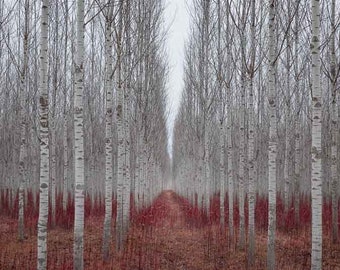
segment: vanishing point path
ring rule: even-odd
[[[193,208],[176,194],[172,191],[165,191],[154,201],[152,209],[146,210],[142,218],[137,221],[130,232],[125,254],[126,258],[126,265],[121,268],[128,269],[159,269],[170,270],[181,269],[186,270],[209,269],[226,269],[228,258],[227,246],[220,243],[226,243],[226,239],[221,239],[222,235],[219,230],[218,226],[200,226],[194,222],[193,213]]]

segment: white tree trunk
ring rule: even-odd
[[[311,269],[315,270],[322,269],[322,180],[321,157],[321,137],[322,115],[322,98],[320,86],[320,1],[316,0],[311,0],[311,16],[312,26],[311,43],[310,47],[311,49],[312,65],[311,69],[312,75],[312,141],[312,171],[311,180],[312,210],[312,246]]]
[[[209,221],[210,219],[210,187],[211,183],[210,162],[209,157],[210,153],[209,152],[208,135],[209,133],[207,129],[209,129],[208,128],[207,124],[205,127],[204,142],[204,178],[205,184],[204,203],[204,207],[206,211]]]
[[[64,52],[64,77],[65,75],[64,82],[64,86],[63,92],[64,90],[63,118],[63,194],[62,192],[63,199],[62,197],[63,203],[63,209],[64,213],[66,213],[69,189],[68,188],[68,143],[67,138],[68,134],[67,121],[67,67],[68,37],[68,23],[69,23],[68,19],[69,15],[68,10],[68,1],[65,1],[65,23],[66,21],[65,28],[65,42],[64,47],[65,45]]]
[[[50,154],[51,160],[50,164],[51,166],[50,170],[51,170],[50,174],[50,178],[51,182],[50,181],[51,187],[51,223],[52,227],[55,227],[56,223],[56,139],[55,122],[53,119],[50,123],[50,132],[51,134],[50,139],[51,137],[50,146]],[[52,119],[55,117],[53,111],[52,113]],[[54,102],[53,107],[55,107],[55,103]]]
[[[77,28],[75,74],[74,112],[74,150],[75,160],[74,158],[75,166],[75,211],[74,234],[74,270],[82,270],[84,266],[83,261],[84,233],[84,194],[85,190],[84,186],[84,142],[83,119],[83,97],[84,83],[83,79],[84,75],[84,6],[84,0],[77,0]]]
[[[331,177],[332,181],[331,188],[332,212],[332,242],[337,244],[338,240],[338,185],[337,164],[338,160],[337,153],[337,143],[338,131],[339,133],[337,122],[338,118],[337,99],[337,73],[335,45],[335,34],[336,30],[335,19],[335,0],[332,0],[331,17],[331,29],[332,33],[331,37],[330,46],[331,59],[330,68],[332,98],[331,103],[331,131],[332,135],[331,152]]]
[[[131,89],[125,87],[124,92],[124,106],[123,106],[125,110],[124,115],[124,151],[125,155],[124,159],[125,167],[124,165],[125,171],[125,175],[123,189],[124,194],[123,215],[124,241],[125,241],[129,227],[130,211],[130,204],[131,186],[131,182],[130,159],[130,145],[131,147],[130,138],[130,125],[129,116],[130,112],[129,95],[128,91]]]
[[[52,104],[51,113],[49,118],[50,126],[49,124],[50,132],[50,163],[51,169],[50,167],[51,201],[51,219],[52,227],[55,227],[56,223],[56,194],[57,190],[56,183],[56,127],[56,111],[58,80],[58,64],[59,66],[57,54],[59,53],[58,46],[59,42],[57,42],[58,37],[59,21],[58,8],[59,10],[58,0],[55,3],[55,13],[54,20],[55,18],[54,41],[55,41],[53,54],[54,62],[52,80],[53,80],[52,87]]]
[[[64,108],[63,127],[63,191],[62,196],[63,210],[65,214],[67,209],[68,194],[69,190],[68,189],[68,146],[67,137],[68,133],[67,128],[67,119],[66,108]],[[64,105],[65,107],[67,106],[65,105]]]
[[[276,167],[277,145],[277,131],[276,124],[277,126],[276,113],[276,100],[275,77],[275,28],[276,0],[269,0],[269,19],[268,23],[269,29],[269,52],[268,56],[269,60],[268,77],[268,92],[269,114],[270,119],[269,134],[268,164],[269,169],[268,190],[269,209],[268,218],[268,234],[267,257],[267,268],[271,270],[275,269],[275,242],[276,220]]]
[[[124,102],[124,95],[123,90],[120,79],[120,75],[118,75],[117,102],[117,106],[116,110],[117,116],[117,122],[118,144],[118,163],[117,186],[117,206],[116,229],[116,250],[123,250],[123,244],[124,238],[123,234],[124,228],[124,204],[125,206],[124,187],[125,178],[124,171],[125,158],[124,147]],[[120,73],[120,70],[117,71]]]
[[[255,146],[254,137],[254,115],[253,92],[253,78],[250,79],[249,96],[249,119],[248,130],[249,128],[248,134],[249,146],[248,150],[249,164],[249,180],[248,203],[248,240],[249,244],[248,253],[248,258],[249,266],[253,267],[255,260],[255,177],[254,154],[254,150]]]
[[[252,0],[251,5],[251,50],[250,48],[251,61],[249,71],[250,78],[249,79],[249,93],[248,100],[249,104],[248,109],[248,157],[249,176],[248,195],[248,261],[248,265],[251,269],[255,263],[255,163],[255,158],[254,154],[255,148],[255,143],[254,136],[255,130],[254,125],[255,121],[254,116],[254,89],[253,82],[254,84],[255,60],[256,49],[255,44],[255,0]]]
[[[47,53],[48,49],[48,16],[49,0],[42,0],[41,15],[40,53],[40,80],[39,84],[40,98],[40,186],[39,209],[37,246],[38,244],[37,259],[37,270],[45,270],[47,266],[47,233],[48,211],[48,205],[49,197],[48,193],[49,189],[49,150],[48,127],[48,98],[47,83],[48,79],[47,72],[48,57]]]
[[[229,242],[233,244],[234,238],[234,217],[233,219],[234,213],[234,190],[233,171],[233,167],[232,140],[232,136],[231,132],[232,132],[231,126],[232,124],[231,111],[231,107],[228,101],[229,110],[227,124],[227,163],[228,169],[227,167],[228,185],[228,209],[229,215],[228,219],[229,231]]]
[[[223,229],[224,228],[225,220],[225,176],[224,159],[225,153],[224,148],[225,150],[224,143],[224,138],[225,140],[224,131],[224,125],[222,122],[220,125],[220,169],[219,167],[220,173],[220,223]]]
[[[106,72],[105,77],[106,106],[106,126],[105,130],[106,134],[105,147],[105,213],[103,235],[103,260],[108,261],[110,254],[111,233],[112,215],[112,188],[113,174],[112,151],[112,117],[113,113],[112,90],[112,74],[113,70],[112,65],[113,60],[112,45],[113,44],[111,36],[112,14],[113,9],[109,5],[106,17],[105,32],[105,68]]]
[[[290,149],[291,135],[292,128],[291,127],[291,105],[290,107],[291,101],[290,82],[291,64],[290,55],[291,49],[290,28],[289,24],[286,37],[287,46],[286,55],[287,68],[286,75],[286,86],[285,101],[286,105],[285,110],[286,108],[285,121],[285,144],[284,167],[284,211],[286,215],[289,207],[291,190],[291,168],[290,166],[291,162],[291,158],[292,158]],[[288,20],[291,20],[291,12],[290,1],[288,1],[287,6]]]
[[[298,227],[299,226],[300,220],[300,192],[301,170],[302,157],[301,140],[302,137],[300,133],[300,117],[301,111],[300,106],[300,95],[299,91],[300,87],[299,80],[299,65],[298,61],[294,61],[294,75],[295,99],[298,109],[294,118],[295,145],[294,168],[294,205],[295,221]],[[299,52],[299,18],[299,3],[296,4],[295,22],[294,53],[294,57],[297,57]]]
[[[19,204],[18,211],[19,209],[18,218],[18,233],[19,241],[24,241],[24,195],[26,179],[25,166],[25,155],[27,147],[26,136],[26,114],[25,110],[26,104],[26,78],[28,58],[28,44],[29,12],[29,1],[25,0],[25,19],[23,47],[23,64],[21,72],[20,81],[20,117],[21,121],[20,132],[20,142],[19,165]]]
[[[245,109],[245,73],[240,80],[243,80],[241,90],[241,97],[240,122],[239,137],[240,135],[239,154],[239,168],[238,187],[239,195],[238,193],[239,203],[239,217],[240,221],[239,230],[239,246],[242,250],[245,245],[245,226],[244,203],[244,190],[245,168],[245,131],[244,127]]]

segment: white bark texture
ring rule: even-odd
[[[239,195],[238,193],[239,203],[239,217],[240,221],[239,232],[239,246],[242,250],[245,245],[245,226],[244,203],[244,190],[245,168],[245,130],[244,126],[245,122],[244,120],[245,116],[245,78],[245,73],[241,79],[242,81],[241,92],[241,99],[240,120],[239,137],[240,135],[239,152],[239,166],[238,189]]]
[[[300,118],[301,110],[299,107],[294,118],[295,145],[294,168],[294,205],[295,221],[297,225],[299,225],[300,217],[300,190],[301,172],[302,152],[301,145],[300,122]],[[299,3],[297,3],[296,8],[295,21],[294,52],[295,56],[299,55],[298,54],[299,42]],[[300,86],[299,79],[299,65],[298,61],[294,61],[294,76],[295,96],[296,104],[300,104],[300,95],[298,90]]]
[[[104,17],[106,17],[105,32],[105,68],[106,72],[105,76],[106,106],[106,125],[105,132],[106,132],[105,149],[105,213],[103,235],[103,258],[106,262],[109,258],[111,238],[112,214],[112,183],[113,179],[112,146],[112,117],[113,113],[112,90],[112,74],[113,70],[112,65],[113,59],[112,46],[113,44],[111,36],[112,28],[111,30],[112,20],[112,8],[110,5],[108,8],[108,14]]]
[[[225,153],[224,148],[225,150],[224,143],[224,137],[225,139],[224,132],[224,126],[223,122],[221,121],[222,123],[220,123],[220,223],[223,229],[225,222],[225,176],[224,159]]]
[[[124,169],[125,160],[124,145],[124,102],[124,98],[123,87],[122,89],[120,78],[119,79],[117,93],[117,106],[116,110],[117,116],[117,122],[118,144],[118,157],[117,191],[117,206],[116,229],[116,249],[120,251],[123,247],[124,235],[123,236],[124,228],[124,207],[126,198],[124,196],[124,184],[125,180]]]
[[[330,49],[331,57],[330,61],[331,89],[332,93],[331,108],[331,130],[332,134],[331,153],[331,177],[332,181],[331,186],[332,213],[332,242],[337,244],[338,240],[338,185],[337,164],[338,160],[337,153],[337,147],[338,127],[337,122],[338,118],[337,99],[337,67],[336,63],[335,40],[335,34],[336,30],[335,21],[335,0],[332,0],[331,15],[331,30],[332,32],[330,44]]]
[[[208,139],[209,133],[207,129],[209,129],[208,128],[207,124],[205,127],[204,140],[204,176],[205,184],[204,203],[205,208],[209,221],[210,219],[210,188],[211,182],[210,184],[211,179],[210,172],[210,165],[209,154],[210,156],[209,149],[209,144]]]
[[[255,0],[252,0],[251,5],[251,49],[250,53],[251,57],[249,85],[248,108],[248,162],[249,174],[248,197],[248,260],[248,264],[249,268],[253,268],[255,261],[255,163],[255,155],[254,157],[255,146],[254,131],[255,133],[254,122],[255,122],[254,115],[254,85],[253,87],[254,79],[254,72],[256,47],[255,46]]]
[[[19,165],[19,204],[18,211],[19,209],[18,218],[18,233],[19,241],[24,241],[24,194],[26,181],[25,164],[25,159],[27,146],[26,137],[26,115],[25,111],[26,97],[26,78],[28,59],[28,38],[29,16],[29,4],[28,0],[25,0],[25,24],[24,29],[23,52],[23,62],[20,79],[20,116],[21,120],[20,133],[20,142]]]
[[[65,214],[67,208],[68,192],[68,154],[67,131],[67,63],[68,65],[67,59],[68,33],[68,17],[69,19],[68,10],[68,1],[65,1],[65,22],[66,20],[65,29],[65,37],[64,60],[64,77],[65,75],[64,84],[64,97],[63,120],[63,173],[63,210]]]
[[[131,147],[130,140],[130,125],[129,116],[130,112],[129,95],[128,91],[131,89],[125,87],[124,92],[125,92],[124,99],[124,110],[125,108],[124,117],[124,151],[125,155],[124,160],[125,165],[124,166],[124,173],[125,175],[123,189],[124,195],[123,193],[124,198],[123,211],[123,222],[124,238],[124,242],[129,228],[130,210],[131,181],[130,160],[130,145]]]
[[[67,209],[68,195],[69,190],[68,189],[68,150],[67,133],[68,135],[67,126],[67,117],[66,113],[64,113],[63,126],[63,191],[62,196],[63,209],[64,213],[65,213]],[[63,110],[66,111],[66,109]]]
[[[268,57],[269,61],[268,74],[268,91],[269,113],[270,120],[269,133],[268,165],[269,167],[268,190],[269,207],[268,220],[268,234],[267,257],[267,268],[270,270],[275,270],[275,242],[276,220],[276,167],[277,145],[277,132],[276,125],[277,127],[276,110],[276,100],[275,77],[275,26],[276,6],[276,0],[269,0],[269,19],[268,23],[269,29],[269,41]]]
[[[68,133],[67,122],[67,67],[68,61],[67,63],[68,41],[68,16],[69,18],[68,11],[68,1],[65,1],[65,20],[66,22],[65,27],[65,31],[64,64],[64,76],[65,76],[63,89],[64,93],[63,124],[63,194],[62,192],[63,199],[62,197],[63,209],[63,210],[65,214],[67,208],[68,194],[69,191],[68,186],[68,144],[67,137]]]
[[[48,78],[47,73],[48,57],[47,53],[48,49],[48,22],[49,0],[42,0],[41,16],[40,53],[40,83],[39,81],[40,103],[40,186],[39,209],[37,247],[38,245],[37,258],[37,270],[45,270],[47,267],[47,224],[48,220],[49,184],[49,149],[48,126],[48,93],[47,84]]]
[[[75,177],[75,211],[74,234],[74,270],[82,270],[84,266],[83,258],[84,236],[84,161],[84,142],[83,119],[83,100],[84,82],[83,83],[84,70],[84,0],[77,0],[77,26],[76,30],[77,34],[76,43],[75,79],[74,108],[74,133]]]
[[[227,162],[228,190],[228,210],[229,214],[228,218],[229,234],[229,242],[233,244],[234,238],[234,217],[233,219],[234,214],[233,209],[234,211],[234,191],[233,170],[233,162],[232,158],[233,154],[232,149],[232,131],[231,126],[232,122],[230,110],[229,111],[229,116],[227,122]],[[228,101],[228,107],[230,103]]]
[[[320,1],[316,0],[311,0],[311,18],[312,24],[311,45],[310,45],[312,61],[311,73],[312,83],[312,159],[311,191],[312,199],[312,246],[311,269],[316,270],[322,269],[322,180],[321,157],[321,137],[322,115],[322,98],[320,84]]]

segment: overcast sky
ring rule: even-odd
[[[168,108],[170,112],[168,124],[169,136],[169,142],[171,145],[173,127],[174,121],[180,104],[181,94],[183,86],[183,73],[184,51],[184,47],[189,31],[189,17],[187,5],[191,0],[166,0],[165,18],[166,24],[170,27],[167,40],[167,46],[169,58],[170,69],[168,87]],[[171,146],[169,146],[169,150],[171,151]]]

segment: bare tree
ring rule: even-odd
[[[40,40],[40,80],[39,85],[40,99],[39,97],[40,105],[40,187],[39,208],[38,231],[38,236],[37,269],[39,270],[43,270],[47,268],[47,224],[48,220],[49,182],[49,158],[48,117],[48,111],[49,105],[47,88],[47,84],[48,76],[47,78],[48,50],[48,22],[49,0],[43,0],[41,8],[41,20],[40,25],[41,29]]]
[[[320,8],[320,2],[315,0],[311,0],[311,9],[312,31],[310,47],[311,47],[312,65],[311,69],[312,81],[312,145],[312,172],[311,181],[312,185],[311,189],[312,201],[312,248],[311,269],[315,270],[318,269],[322,269],[322,193],[321,150],[321,129],[322,119],[321,115],[322,111],[321,90],[320,85]]]
[[[74,132],[75,178],[75,211],[74,234],[74,269],[81,270],[84,268],[83,254],[84,244],[84,194],[85,190],[84,181],[84,141],[83,118],[83,106],[84,76],[84,7],[84,0],[77,0],[77,26],[76,30],[77,36],[76,45],[75,74],[74,112]]]

